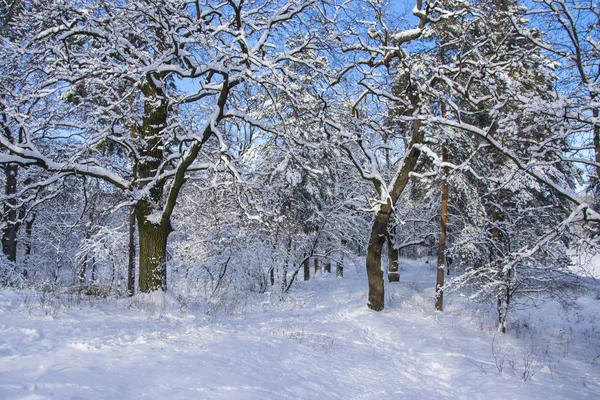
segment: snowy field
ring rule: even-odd
[[[495,333],[493,316],[483,306],[467,305],[459,295],[449,297],[444,314],[432,311],[433,272],[427,264],[403,260],[402,283],[386,286],[387,308],[383,313],[372,312],[366,308],[366,279],[362,268],[347,268],[344,280],[322,275],[308,282],[299,282],[290,294],[281,299],[277,294],[253,294],[242,299],[226,298],[211,308],[171,294],[153,298],[115,299],[89,299],[73,296],[7,290],[0,292],[0,399],[442,399],[600,399],[600,300],[588,297],[579,299],[580,308],[568,311],[553,303],[538,304],[539,308],[514,312],[507,335]]]

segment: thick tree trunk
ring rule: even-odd
[[[167,239],[171,230],[170,215],[165,215],[163,194],[164,182],[153,182],[151,187],[147,191],[147,198],[138,201],[134,206],[138,229],[139,254],[138,263],[138,286],[139,292],[146,293],[154,291],[167,289],[166,258]],[[163,129],[167,124],[167,100],[161,88],[154,83],[163,79],[162,75],[158,74],[146,82],[142,87],[142,91],[145,97],[144,104],[144,118],[138,133],[141,142],[140,157],[135,171],[140,189],[144,189],[153,179],[164,157]],[[183,182],[183,177],[177,175],[173,180],[173,186],[179,189]],[[175,206],[174,201],[170,209]]]
[[[443,293],[444,277],[446,240],[447,232],[448,206],[449,189],[447,181],[449,172],[447,167],[443,167],[443,171],[444,179],[442,183],[442,194],[440,220],[440,232],[437,255],[437,267],[436,290],[436,295],[435,308],[439,311],[443,311]],[[447,150],[446,147],[442,147],[442,162],[448,162]]]
[[[381,205],[376,215],[372,228],[367,251],[366,263],[367,275],[369,284],[368,307],[376,311],[381,311],[384,307],[384,288],[383,271],[381,267],[381,259],[382,249],[387,233],[388,224],[391,214],[394,205],[404,190],[409,180],[409,173],[413,171],[421,151],[414,146],[423,142],[423,134],[421,130],[421,122],[417,120],[413,124],[413,131],[408,153],[405,158],[402,166],[395,177],[386,199],[386,203]],[[377,191],[382,194],[380,190]]]
[[[392,236],[388,231],[387,236],[388,262],[388,282],[399,282],[400,278],[399,273],[399,255],[398,251],[394,248],[393,243]]]
[[[319,265],[319,261],[316,257],[314,260],[314,273],[316,274],[319,270],[320,269]]]
[[[310,271],[309,258],[307,257],[303,262],[304,280],[307,281],[310,279]]]
[[[167,240],[171,229],[170,225],[163,223],[156,223],[148,221],[147,217],[149,214],[150,207],[146,201],[141,201],[136,204],[136,216],[138,224],[139,252],[139,276],[138,280],[139,292],[146,293],[158,290],[167,291],[167,279],[166,262]]]
[[[128,258],[128,264],[127,287],[127,296],[133,296],[135,292],[135,213],[132,209],[129,216],[129,231]]]
[[[381,267],[381,256],[383,246],[387,232],[387,227],[390,215],[380,211],[376,216],[372,229],[366,259],[367,273],[369,286],[368,303],[368,307],[376,311],[384,310],[384,288],[383,271]]]

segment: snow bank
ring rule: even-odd
[[[575,399],[600,397],[600,363],[597,358],[599,323],[597,300],[590,298],[581,300],[579,316],[570,312],[571,320],[549,330],[544,337],[544,324],[559,323],[560,310],[552,307],[521,313],[507,335],[498,335],[489,324],[489,317],[457,296],[449,297],[444,315],[432,310],[434,272],[422,262],[403,262],[402,283],[386,286],[388,308],[379,314],[366,309],[366,279],[362,271],[347,267],[344,280],[326,274],[308,282],[298,282],[292,293],[282,300],[274,293],[247,297],[235,305],[244,312],[211,311],[187,304],[172,293],[117,300],[97,300],[62,296],[62,304],[56,312],[47,312],[47,300],[32,292],[4,290],[0,294],[0,398],[7,399],[417,399],[439,398],[460,399]],[[572,329],[563,333],[561,346],[554,343],[568,323]],[[545,312],[554,312],[552,319],[543,318]]]

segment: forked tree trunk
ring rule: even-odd
[[[443,293],[444,277],[446,240],[447,232],[448,206],[449,189],[447,181],[449,172],[447,167],[443,167],[443,173],[444,179],[442,183],[442,194],[440,220],[440,232],[437,255],[436,294],[435,308],[439,311],[443,311]],[[442,162],[448,162],[447,150],[445,146],[442,149]]]
[[[423,133],[421,130],[421,122],[417,120],[413,122],[411,143],[408,147],[409,151],[405,158],[403,163],[395,178],[387,196],[386,195],[387,202],[381,205],[378,212],[376,213],[370,236],[367,252],[366,263],[367,275],[369,284],[368,307],[376,311],[384,310],[384,288],[383,271],[381,267],[381,257],[383,245],[386,238],[388,225],[393,207],[407,185],[409,178],[409,173],[413,171],[416,165],[420,152],[415,145],[423,143]],[[381,195],[381,190],[377,191]]]
[[[388,231],[387,238],[388,260],[388,282],[399,282],[400,278],[399,273],[399,255],[398,251],[394,248],[393,243],[392,236]]]
[[[140,141],[138,163],[135,164],[134,173],[140,190],[151,184],[144,198],[135,203],[135,213],[138,226],[139,258],[139,269],[138,284],[140,292],[147,292],[167,289],[167,274],[166,261],[168,236],[172,230],[171,217],[176,206],[179,193],[185,182],[188,169],[197,157],[201,148],[214,134],[213,127],[222,120],[230,89],[228,77],[223,77],[222,87],[217,100],[218,114],[205,128],[199,141],[192,141],[174,172],[167,195],[163,197],[166,186],[165,180],[155,180],[156,176],[166,158],[165,131],[167,124],[169,109],[169,101],[163,90],[162,84],[167,84],[165,72],[153,74],[141,87],[144,97],[144,116],[140,130],[132,129]]]

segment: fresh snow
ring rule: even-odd
[[[73,295],[7,290],[0,291],[0,399],[394,399],[600,399],[600,300],[592,298],[580,298],[578,311],[567,311],[550,302],[537,309],[527,309],[515,313],[507,335],[494,332],[492,315],[480,306],[469,305],[458,295],[449,296],[444,314],[432,311],[434,271],[423,262],[402,260],[401,283],[386,286],[387,310],[377,313],[366,308],[366,279],[361,259],[356,267],[346,267],[344,279],[320,275],[307,282],[298,281],[290,293],[281,298],[278,292],[224,297],[209,306],[174,288],[174,292],[160,295],[139,296],[132,299],[88,299]],[[525,382],[524,373],[529,369],[533,376]]]

